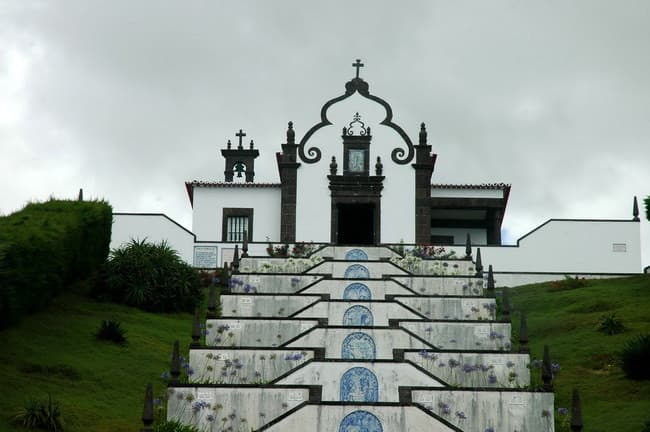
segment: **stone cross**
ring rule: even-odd
[[[364,67],[364,64],[360,62],[362,61],[360,59],[356,59],[356,62],[351,65],[356,68],[356,78],[359,78],[359,74],[361,66],[362,67]]]
[[[238,148],[243,148],[242,141],[243,137],[246,136],[246,133],[243,132],[241,128],[238,133],[235,134],[235,136],[239,138],[239,141]]]

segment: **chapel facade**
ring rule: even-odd
[[[437,155],[432,150],[424,122],[412,137],[393,120],[393,110],[385,100],[371,93],[369,84],[360,76],[361,61],[353,63],[357,73],[345,86],[344,93],[327,101],[321,108],[320,120],[298,138],[293,123],[289,121],[285,141],[275,155],[280,182],[255,182],[255,162],[262,156],[252,140],[245,145],[245,132],[240,129],[236,134],[236,146],[230,140],[221,152],[225,165],[223,181],[186,181],[186,188],[193,210],[193,231],[198,241],[227,243],[243,241],[245,234],[248,241],[293,243],[302,241],[343,245],[373,245],[398,242],[443,245],[464,244],[469,233],[474,245],[501,245],[501,225],[508,200],[510,184],[438,184],[432,182]]]

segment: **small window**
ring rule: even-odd
[[[248,216],[232,216],[227,218],[227,241],[234,241],[239,242],[243,241],[244,237],[244,232],[248,227]]]
[[[253,208],[223,208],[222,227],[222,241],[233,242],[242,242],[244,239],[244,231],[247,232],[248,241],[252,241],[253,237],[252,227],[253,227]]]
[[[612,251],[615,252],[627,252],[627,250],[626,243],[613,243],[612,246]]]

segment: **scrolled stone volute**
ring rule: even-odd
[[[575,432],[580,432],[583,428],[583,424],[581,408],[581,402],[578,390],[574,387],[572,395],[571,417],[570,426],[571,430]]]
[[[170,376],[169,385],[178,385],[180,381],[181,365],[179,347],[179,342],[180,341],[176,340],[173,345],[172,356],[171,361],[170,372]]]
[[[549,349],[548,345],[544,345],[544,351],[542,363],[541,374],[543,385],[542,387],[544,391],[549,392],[553,392],[553,375]]]
[[[192,341],[190,344],[190,348],[196,348],[201,346],[200,341],[201,333],[199,308],[197,307],[194,314],[191,335]]]
[[[151,383],[148,383],[146,388],[144,401],[142,418],[143,428],[141,428],[141,432],[153,432],[154,415],[153,394],[153,387]]]

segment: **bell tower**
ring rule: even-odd
[[[225,168],[224,173],[226,182],[234,182],[235,175],[239,178],[244,176],[246,182],[253,182],[255,173],[254,170],[254,161],[259,155],[259,151],[255,149],[253,140],[251,140],[248,148],[244,148],[243,143],[243,138],[247,135],[240,129],[235,135],[238,139],[238,147],[233,150],[231,141],[228,140],[226,149],[222,149],[221,153],[225,160]]]

